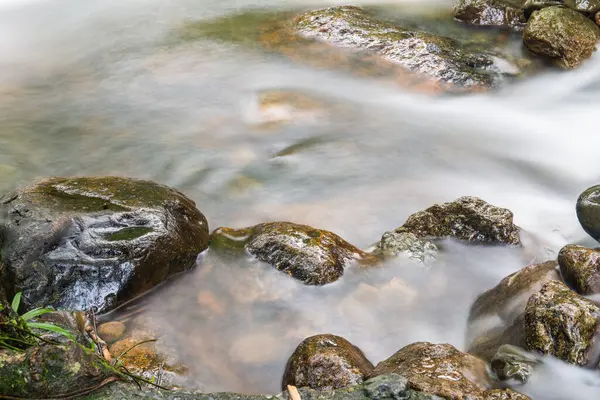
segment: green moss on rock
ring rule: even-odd
[[[74,342],[69,342],[62,345],[45,344],[35,347],[30,347],[23,353],[17,353],[13,351],[0,351],[0,394],[9,398],[59,398],[78,397],[96,390],[112,381],[120,379],[121,375],[96,354],[91,352]]]
[[[562,360],[573,364],[582,365],[588,364],[591,350],[594,344],[600,316],[600,307],[595,303],[576,294],[560,281],[550,281],[543,286],[541,290],[530,298],[525,313],[526,341],[527,349],[533,351],[554,356]]]
[[[596,47],[596,43],[600,35],[600,30],[592,21],[577,11],[561,7],[550,7],[533,12],[523,32],[523,40],[525,45],[532,53],[552,60],[559,66],[567,69],[576,67],[592,55]]]

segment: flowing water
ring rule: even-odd
[[[573,211],[577,195],[600,178],[598,115],[600,104],[600,55],[596,54],[582,68],[566,73],[548,71],[490,94],[433,97],[330,69],[314,68],[251,47],[208,39],[189,42],[174,42],[171,35],[187,21],[209,20],[253,6],[281,12],[296,7],[320,7],[335,3],[273,0],[2,1],[0,7],[0,190],[6,191],[48,175],[122,175],[149,179],[178,188],[195,200],[213,228],[221,226],[241,227],[265,221],[286,220],[331,230],[359,247],[367,247],[385,232],[402,224],[407,216],[434,203],[470,194],[514,211],[515,221],[532,239],[528,256],[508,249],[467,247],[448,240],[442,258],[428,270],[401,258],[377,270],[349,270],[341,281],[320,288],[306,287],[263,265],[246,260],[226,264],[207,252],[194,271],[150,296],[145,307],[177,358],[190,368],[188,383],[209,391],[277,392],[286,359],[301,340],[315,333],[338,333],[361,348],[374,364],[414,341],[448,342],[464,350],[468,308],[476,296],[533,259],[548,260],[566,243],[589,243]],[[588,399],[600,396],[599,373],[571,368],[551,359],[525,390],[537,399]],[[292,111],[283,103],[267,108],[259,102],[265,93],[311,99]],[[420,2],[420,7],[452,7],[451,2]]]

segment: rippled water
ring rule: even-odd
[[[598,112],[600,105],[600,55],[596,55],[579,70],[566,73],[547,72],[494,93],[459,97],[431,97],[332,70],[311,68],[249,47],[208,40],[175,42],[171,34],[189,20],[209,20],[250,6],[282,10],[309,5],[298,1],[157,1],[3,1],[0,9],[0,192],[49,175],[124,175],[155,180],[178,188],[196,201],[212,227],[223,226],[239,227],[271,220],[288,220],[334,231],[359,247],[367,247],[386,231],[401,225],[409,214],[437,202],[471,194],[514,211],[515,221],[534,238],[527,256],[509,250],[467,247],[448,241],[444,258],[428,271],[401,258],[378,270],[348,272],[340,282],[321,288],[305,287],[262,265],[242,260],[227,265],[208,253],[193,273],[151,296],[147,307],[176,353],[190,368],[190,382],[208,391],[277,392],[286,359],[301,340],[312,334],[327,332],[342,335],[364,350],[374,364],[412,341],[448,342],[464,349],[465,324],[469,306],[475,296],[533,259],[552,258],[563,244],[589,242],[576,220],[574,206],[578,193],[600,179]],[[591,398],[600,394],[598,375],[551,362],[527,389],[539,399]],[[258,98],[270,91],[307,95],[315,104],[297,111],[292,122],[275,122],[290,113],[285,107],[260,108]],[[334,4],[314,1],[311,6]],[[449,1],[435,7],[452,7]]]

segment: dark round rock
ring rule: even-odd
[[[0,209],[3,217],[0,221],[0,248],[2,264],[1,282],[9,295],[23,291],[22,304],[25,310],[41,306],[50,306],[72,310],[88,310],[93,307],[101,314],[146,292],[173,275],[193,267],[198,254],[208,247],[208,224],[202,213],[196,209],[194,202],[176,190],[148,181],[117,177],[77,178],[52,178],[21,189],[0,198]]]
[[[329,334],[314,335],[306,339],[298,346],[288,361],[283,377],[282,386],[285,391],[287,385],[299,387],[309,387],[313,389],[324,390],[338,389],[351,385],[362,383],[373,370],[373,366],[360,349],[341,337]]]
[[[600,240],[600,185],[596,185],[585,190],[579,197],[576,204],[576,211],[579,222],[585,231],[593,238],[598,241]]]

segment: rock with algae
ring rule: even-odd
[[[491,368],[500,380],[515,380],[522,383],[526,383],[533,371],[535,366],[539,363],[539,357],[526,351],[519,347],[511,345],[502,345],[496,354],[492,359],[491,364]]]
[[[530,297],[537,293],[547,283],[554,280],[560,280],[557,261],[549,261],[544,263],[529,265],[503,279],[493,288],[480,295],[472,305],[469,316],[467,338],[469,344],[468,351],[473,354],[486,360],[490,361],[501,346],[506,344],[525,347],[524,320],[524,315]]]
[[[600,37],[600,30],[594,22],[578,12],[567,8],[554,6],[533,12],[523,32],[523,41],[526,47],[533,53],[553,61],[559,66],[566,69],[574,68],[582,64],[595,51],[596,43]]]
[[[288,384],[298,387],[309,387],[313,389],[325,390],[338,389],[348,386],[362,383],[373,370],[373,366],[360,349],[341,337],[329,334],[314,335],[306,339],[297,347],[287,363],[283,378],[282,387],[284,391]]]
[[[528,350],[543,354],[552,355],[566,362],[578,365],[587,365],[593,361],[593,348],[595,344],[599,326],[600,308],[597,304],[577,294],[571,290],[562,282],[554,280],[545,284],[540,291],[531,297],[528,302],[525,314],[526,342]]]
[[[51,178],[0,197],[0,210],[6,217],[0,221],[0,252],[4,266],[1,272],[1,283],[9,295],[19,290],[23,292],[22,303],[25,309],[43,306],[53,306],[70,310],[88,310],[94,306],[98,312],[104,312],[149,290],[173,275],[194,267],[196,256],[208,246],[208,228],[206,219],[196,208],[194,202],[176,190],[148,181],[117,177]]]
[[[417,342],[403,348],[389,358],[379,363],[373,372],[373,376],[396,373],[407,378],[409,388],[445,398],[458,400],[483,397],[485,392],[492,388],[492,381],[487,372],[487,363],[467,353],[463,353],[450,344],[434,344],[426,342]]]
[[[507,27],[516,28],[522,28],[526,21],[523,9],[523,0],[459,0],[454,9],[454,17],[460,21],[474,25]]]
[[[95,353],[73,341],[69,341],[64,344],[56,344],[44,343],[38,346],[29,347],[23,351],[5,350],[0,350],[0,397],[15,399],[69,398],[81,396],[94,391],[111,382],[118,380],[122,376],[117,371]]]
[[[493,244],[502,244],[517,245],[521,244],[519,233],[520,229],[513,223],[513,215],[510,210],[492,205],[476,197],[465,196],[451,202],[433,205],[425,210],[411,215],[407,220],[396,232],[410,232],[421,238],[436,238],[453,237],[464,241]]]
[[[390,374],[370,379],[360,384],[341,389],[324,391],[307,388],[297,388],[302,400],[383,400],[396,399],[419,400],[444,400],[440,397],[416,391],[410,388],[406,379],[396,374]],[[148,390],[140,391],[136,386],[117,383],[106,387],[86,397],[87,400],[123,400],[127,399],[154,400],[289,400],[291,396],[286,392],[276,395],[252,395],[236,393],[213,393],[207,394],[194,391],[164,391]]]
[[[591,295],[600,293],[600,250],[587,248],[582,246],[572,245],[567,245],[561,249],[558,256],[558,260],[562,276],[566,283],[578,293],[584,295]]]
[[[409,30],[375,18],[362,8],[353,6],[340,6],[311,11],[298,16],[294,23],[296,30],[302,37],[313,39],[342,48],[372,52],[390,62],[398,64],[410,71],[425,75],[446,83],[466,87],[489,87],[494,86],[503,73],[509,71],[504,69],[506,64],[513,65],[507,59],[502,63],[498,63],[499,56],[490,52],[476,51],[457,40],[421,31]]]
[[[410,232],[399,232],[391,231],[383,233],[381,240],[369,250],[373,254],[383,257],[391,257],[403,254],[407,256],[411,259],[417,260],[425,264],[435,259],[438,251],[437,247],[432,243],[418,237],[414,234]]]
[[[262,223],[256,226],[240,229],[234,229],[222,227],[215,230],[211,235],[211,249],[232,253],[245,252],[307,284],[314,285],[322,285],[336,281],[343,275],[345,268],[353,262],[369,263],[376,262],[375,257],[361,251],[332,232],[316,229],[310,226],[286,222]]]

